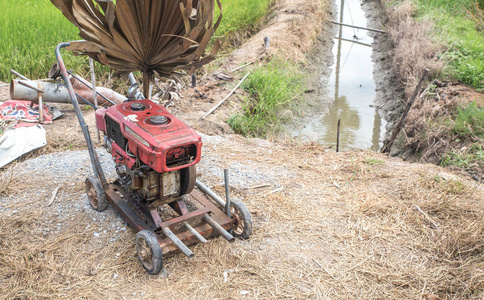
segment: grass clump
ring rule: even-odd
[[[484,5],[481,0],[432,0],[430,1],[418,1],[418,9],[420,18],[432,20],[435,24],[437,38],[450,46],[448,50],[442,58],[449,63],[447,67],[444,71],[444,76],[454,77],[460,81],[470,85],[480,90],[484,90],[484,36],[482,31],[484,16],[482,9]]]
[[[476,102],[474,101],[464,108],[460,106],[457,110],[457,116],[455,122],[454,128],[454,132],[458,135],[465,136],[471,135],[478,138],[484,138],[484,108],[480,108],[476,106]]]
[[[42,78],[46,77],[50,68],[55,61],[54,48],[61,42],[75,40],[79,40],[78,29],[67,20],[57,8],[48,0],[39,0],[35,1],[27,0],[2,0],[2,14],[0,14],[0,58],[1,65],[0,72],[0,80],[6,82],[13,78],[9,71],[10,69],[14,69],[30,78]],[[86,60],[80,57],[74,57],[71,53],[65,52],[65,60],[69,68],[78,69]]]
[[[243,84],[243,89],[249,93],[250,97],[243,106],[242,112],[230,118],[228,122],[234,131],[245,136],[253,136],[266,137],[272,134],[277,134],[281,128],[281,123],[291,115],[292,100],[298,95],[301,84],[301,77],[295,66],[280,59],[276,59],[263,66],[256,68]]]

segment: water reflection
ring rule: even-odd
[[[347,150],[355,148],[366,149],[370,148],[376,151],[380,148],[382,133],[386,124],[374,106],[374,102],[376,94],[373,76],[373,63],[371,59],[372,50],[370,46],[374,39],[369,36],[367,31],[343,26],[333,25],[338,27],[335,45],[333,51],[336,61],[329,83],[328,89],[333,102],[327,113],[322,116],[312,117],[299,131],[297,135],[317,140],[327,146],[336,146],[337,127],[338,119],[341,119],[340,144],[340,150]],[[337,2],[339,20],[335,20],[341,23],[366,27],[366,19],[359,0],[342,0]]]
[[[360,119],[358,110],[348,105],[346,96],[339,96],[330,108],[328,113],[322,118],[323,123],[326,124],[324,132],[322,136],[322,140],[332,144],[335,144],[337,136],[337,123],[340,118],[341,120],[340,143],[340,149],[344,149],[346,145],[354,145],[357,139],[356,135],[359,127]],[[345,122],[348,120],[352,120],[352,122]]]

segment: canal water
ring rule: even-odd
[[[333,50],[334,62],[327,86],[328,95],[321,95],[321,101],[328,101],[333,102],[326,111],[318,112],[312,112],[310,118],[303,118],[296,127],[288,131],[294,137],[299,137],[305,140],[316,140],[326,146],[336,146],[338,120],[340,120],[340,126],[339,149],[343,151],[354,149],[371,149],[376,151],[381,147],[386,123],[379,112],[375,102],[376,91],[373,76],[374,65],[371,58],[373,40],[370,31],[332,24],[337,29],[332,31],[334,40]],[[333,21],[367,28],[367,19],[361,6],[362,0],[336,0],[337,14],[333,14]]]

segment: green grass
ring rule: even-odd
[[[228,122],[235,132],[247,136],[253,136],[266,137],[272,134],[276,134],[280,131],[282,122],[291,115],[290,111],[294,98],[299,94],[301,83],[301,76],[299,75],[296,67],[279,59],[275,59],[264,66],[260,66],[254,70],[244,83],[243,88],[249,93],[250,98],[246,100],[242,113],[231,117]]]
[[[49,0],[0,0],[2,9],[0,16],[0,81],[8,81],[13,78],[9,71],[10,69],[14,69],[30,78],[46,78],[50,68],[55,61],[54,49],[58,43],[68,41],[80,39],[78,35],[78,29],[73,25],[53,6]],[[78,69],[85,59],[74,57],[66,52],[65,57],[65,62],[68,68]]]
[[[484,32],[479,29],[483,27],[475,16],[481,14],[482,17],[482,10],[475,7],[475,0],[421,0],[417,1],[418,14],[420,18],[426,18],[435,22],[436,26],[436,38],[450,46],[448,52],[444,54],[443,59],[449,62],[448,66],[445,70],[444,76],[453,77],[480,90],[484,90]],[[484,0],[479,0],[480,8],[484,8]]]
[[[223,14],[221,23],[215,34],[218,36],[226,36],[238,31],[251,30],[266,15],[273,0],[221,0]],[[216,12],[216,18],[219,14],[218,8]]]
[[[475,138],[484,138],[484,108],[477,107],[475,101],[466,107],[459,107],[457,110],[457,115],[454,126],[454,133],[460,136],[472,136]]]

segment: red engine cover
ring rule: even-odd
[[[160,173],[186,168],[199,162],[201,155],[201,137],[191,128],[167,111],[166,108],[147,99],[143,99],[115,105],[107,109],[99,109],[96,113],[96,124],[98,129],[102,131],[113,140],[112,153],[117,162],[121,162],[132,168],[137,158],[154,170]]]

